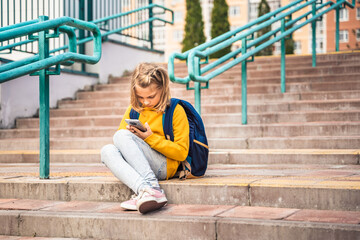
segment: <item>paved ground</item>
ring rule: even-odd
[[[38,164],[0,164],[0,232],[10,235],[32,236],[33,231],[42,236],[57,236],[72,237],[85,236],[90,231],[88,223],[107,224],[109,220],[115,226],[131,227],[133,223],[150,228],[153,221],[157,222],[156,227],[163,228],[170,232],[178,230],[168,223],[183,224],[183,228],[190,232],[192,228],[205,230],[199,232],[199,239],[214,239],[214,236],[252,236],[256,238],[255,234],[275,234],[275,230],[281,227],[281,236],[302,234],[298,239],[306,239],[310,236],[323,236],[324,232],[336,231],[347,239],[356,239],[360,232],[359,192],[360,188],[360,165],[234,165],[226,164],[210,165],[205,178],[181,181],[174,179],[160,183],[168,194],[169,204],[162,209],[144,216],[137,212],[126,211],[121,208],[119,202],[129,197],[131,192],[116,179],[106,167],[101,164],[53,163],[51,167],[50,180],[42,180],[38,179]],[[72,229],[67,232],[59,232],[54,228],[42,227],[48,220],[55,226],[60,225],[80,226],[78,230]],[[107,230],[110,235],[103,235],[107,232],[95,231],[92,236],[99,239],[112,238],[112,234],[120,234],[120,229],[112,228]],[[0,236],[0,239],[18,240],[27,238]],[[184,201],[184,193],[192,192],[192,197],[186,196]],[[264,231],[264,226],[278,226]],[[316,203],[311,201],[318,198],[324,200]],[[8,224],[1,232],[2,223]],[[7,229],[17,229],[13,234]],[[132,236],[139,239],[144,236]],[[286,198],[292,194],[291,200]],[[237,231],[243,229],[242,233]]]
[[[331,187],[353,189],[360,189],[360,165],[293,165],[289,164],[257,165],[215,164],[209,166],[204,178],[181,181],[180,182],[192,184],[233,184],[248,183],[265,185],[290,186],[308,185],[314,187]],[[95,178],[99,177],[106,178],[106,181],[116,181],[111,172],[103,164],[87,163],[55,163],[50,165],[50,180],[64,180],[70,177],[76,177],[78,181],[88,182],[91,177]],[[0,164],[0,179],[7,180],[5,179],[21,178],[25,181],[30,180],[36,180],[39,174],[39,168],[38,164],[31,164]],[[162,181],[163,184],[167,184],[179,182],[178,178],[167,181]]]

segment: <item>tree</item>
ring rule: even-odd
[[[204,23],[202,19],[202,11],[199,0],[186,0],[186,11],[187,9],[186,17],[185,22],[186,20],[185,27],[185,36],[182,43],[182,52],[184,52],[197,46],[205,42],[204,27]]]
[[[258,17],[260,17],[265,14],[270,12],[270,8],[266,0],[261,0],[258,7]],[[267,47],[256,53],[257,56],[265,56],[272,55],[273,53],[273,46],[271,45]],[[271,31],[271,25],[268,26],[261,29],[257,32],[257,38],[258,38],[270,31]],[[256,47],[262,44],[268,40],[269,39],[266,39],[256,45]]]
[[[286,36],[285,45],[285,54],[294,54],[294,50],[295,44],[293,38],[293,34]],[[289,26],[291,27],[286,28],[287,31],[289,29],[293,26]]]
[[[288,54],[294,54],[294,41],[291,35],[291,38],[285,40],[285,53]]]
[[[212,25],[211,30],[211,37],[214,38],[223,34],[229,31],[230,31],[230,25],[228,19],[228,5],[225,0],[214,0],[214,6],[212,10],[211,21]],[[211,55],[211,58],[219,58],[223,56],[231,51],[231,44],[230,46],[223,49]]]

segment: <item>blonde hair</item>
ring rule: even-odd
[[[139,86],[143,88],[149,87],[151,84],[155,84],[156,88],[161,89],[161,95],[159,103],[153,107],[158,111],[165,112],[166,107],[170,104],[170,96],[169,79],[167,71],[163,68],[149,63],[140,63],[136,68],[133,73],[131,77],[131,92],[130,101],[133,109],[138,112],[141,112],[143,109],[140,102],[137,97],[135,89],[135,86]]]

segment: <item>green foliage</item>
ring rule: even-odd
[[[214,6],[212,10],[211,20],[212,24],[211,31],[211,35],[212,39],[225,33],[229,31],[230,31],[230,25],[228,19],[228,5],[225,0],[214,0]],[[230,46],[223,49],[211,55],[211,58],[219,58],[223,56],[231,51],[231,44]]]
[[[260,17],[265,14],[270,12],[270,8],[266,0],[261,0],[260,4],[259,2],[258,13],[258,17]],[[265,56],[272,55],[273,53],[273,46],[271,45],[267,47],[256,53],[256,56]],[[271,31],[271,25],[268,26],[262,29],[257,32],[257,36],[258,38],[263,35],[270,31]],[[257,46],[258,46],[267,41],[269,39],[265,39],[265,40],[256,45]]]
[[[290,38],[285,40],[285,54],[294,54],[294,41],[292,37]]]
[[[197,46],[205,42],[204,27],[204,23],[202,19],[202,11],[199,0],[186,0],[186,11],[187,9],[186,17],[185,22],[186,20],[185,27],[185,36],[182,43],[183,49],[182,47],[182,52],[184,52]]]
[[[294,54],[294,45],[293,34],[286,36],[285,45],[285,54]],[[291,27],[286,28],[286,30],[287,30],[293,26],[289,26]]]

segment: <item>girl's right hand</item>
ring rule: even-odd
[[[147,131],[143,132],[135,127],[133,126],[127,125],[126,128],[140,138],[144,140],[145,139],[151,135],[152,135],[153,132],[152,131],[148,123],[146,122],[144,125],[146,129],[146,130]]]

